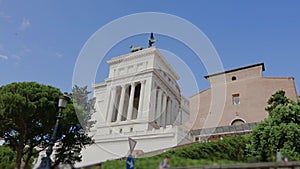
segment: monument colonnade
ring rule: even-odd
[[[132,82],[125,84],[117,85],[111,87],[110,94],[108,110],[107,115],[107,122],[117,122],[129,120],[134,120],[142,118],[143,108],[143,103],[145,95],[145,87],[148,80],[139,80],[141,81]],[[155,93],[154,97],[151,101],[151,105],[155,107],[151,108],[154,112],[154,120],[159,126],[164,127],[167,125],[172,124],[177,118],[171,113],[178,111],[178,105],[175,104],[175,99],[168,95],[162,88],[157,85],[154,85],[152,93]]]

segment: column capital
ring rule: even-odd
[[[116,90],[116,86],[112,86],[111,89],[112,91]]]
[[[129,85],[127,84],[122,84],[121,87],[123,88],[125,88]]]
[[[141,84],[145,84],[146,80],[141,80],[140,82]]]
[[[136,86],[136,82],[131,82],[131,86],[134,87]]]

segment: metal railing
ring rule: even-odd
[[[271,162],[263,162],[261,163],[255,163],[239,164],[221,165],[205,166],[201,166],[185,167],[181,167],[171,168],[174,169],[300,169],[300,162],[289,162],[285,163]]]

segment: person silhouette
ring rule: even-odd
[[[159,169],[170,169],[169,158],[168,156],[165,156],[163,161],[161,161],[159,165]]]

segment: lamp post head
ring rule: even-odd
[[[59,96],[59,100],[58,105],[59,108],[66,108],[67,104],[70,99],[69,95],[67,95],[69,94],[65,92],[63,95]]]

